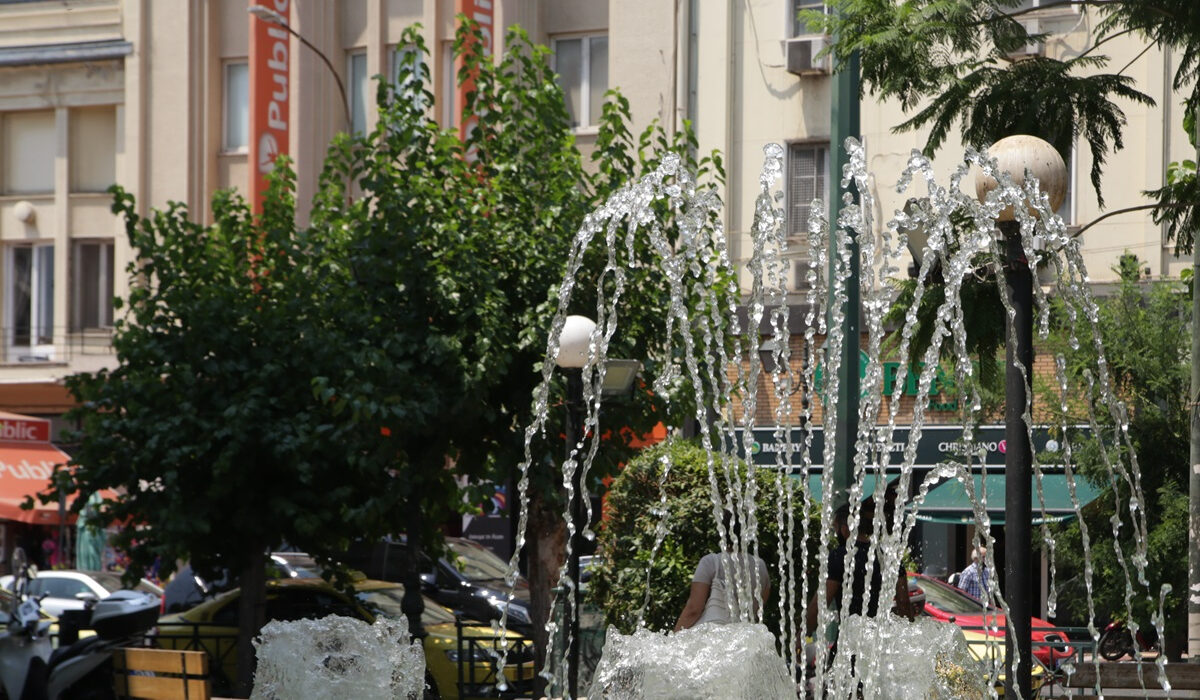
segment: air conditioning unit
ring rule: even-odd
[[[1021,48],[1009,54],[1009,58],[1015,61],[1036,56],[1044,56],[1045,52],[1044,42],[1040,41],[1031,41]],[[1026,33],[1032,36],[1042,32],[1039,20],[1035,19],[1020,20],[1026,32]]]
[[[828,37],[821,35],[809,35],[788,39],[784,43],[787,71],[797,75],[826,74],[830,72],[830,56],[816,57],[828,45]]]

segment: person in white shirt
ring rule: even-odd
[[[748,554],[736,554],[725,552],[705,554],[699,562],[691,583],[689,598],[675,624],[674,632],[708,622],[723,624],[754,616],[748,612],[744,616],[742,611],[748,604],[757,609],[757,605],[765,603],[769,597],[771,586],[766,563],[759,557]],[[746,600],[746,598],[756,598],[759,591],[762,597],[756,600]]]

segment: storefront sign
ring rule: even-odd
[[[974,466],[984,466],[988,469],[1003,469],[1006,451],[1005,426],[983,426],[974,430],[970,441],[965,440],[962,426],[923,426],[917,440],[915,466],[929,468],[943,462],[966,462],[969,456]],[[783,465],[798,468],[804,463],[803,452],[806,431],[800,428],[790,429],[790,440],[777,438],[774,427],[754,430],[750,451],[754,463],[763,466],[775,466],[782,461]],[[889,455],[888,465],[897,469],[902,465],[905,450],[912,435],[912,428],[898,426],[886,448]],[[823,427],[815,426],[810,435],[809,464],[819,467],[823,464],[825,439]],[[1059,445],[1047,428],[1034,428],[1033,433],[1033,445],[1035,452],[1057,451]],[[1076,430],[1087,430],[1081,426]]]
[[[50,421],[31,418],[0,417],[0,441],[7,442],[50,442]]]

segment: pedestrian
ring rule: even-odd
[[[987,566],[986,557],[987,551],[985,546],[978,546],[972,550],[972,561],[957,577],[956,585],[966,593],[982,601],[987,597],[991,578],[990,572]]]
[[[835,528],[842,541],[830,554],[824,596],[824,605],[839,609],[843,596],[843,588],[849,578],[850,592],[849,606],[841,616],[862,615],[873,617],[879,614],[884,599],[881,563],[878,558],[871,562],[871,572],[867,571],[875,511],[874,498],[862,503],[857,531],[853,539],[854,549],[853,568],[847,573],[845,566],[846,553],[852,541],[849,523],[849,505],[842,506],[835,514]],[[911,620],[916,617],[909,598],[906,573],[901,565],[896,578],[891,608],[894,613]],[[817,629],[821,590],[814,593],[807,609],[806,628],[811,633]]]
[[[765,604],[770,594],[771,586],[766,563],[756,555],[724,552],[715,552],[704,555],[699,561],[691,583],[689,597],[674,626],[676,632],[704,623],[724,624],[741,620],[743,616],[742,611],[748,602],[756,613],[760,604]],[[732,541],[738,542],[739,529],[736,524],[736,518],[727,517],[726,522],[734,524],[730,531]],[[760,592],[762,598],[746,602],[742,597],[748,595],[756,598]],[[744,589],[732,590],[738,588],[741,581],[745,583]]]

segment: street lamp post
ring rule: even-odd
[[[1008,621],[1012,631],[1006,635],[1006,660],[1005,697],[1030,698],[1032,691],[1031,621],[1033,613],[1032,588],[1032,447],[1024,417],[1030,395],[1034,356],[1032,338],[1033,316],[1033,274],[1022,244],[1019,225],[1010,206],[997,217],[997,226],[1003,237],[1006,251],[1005,270],[1006,287],[1012,310],[1008,320],[1006,339],[1005,437],[1007,447],[1005,463],[1005,597],[1009,605]],[[1051,210],[1056,210],[1066,195],[1066,167],[1061,157],[1049,143],[1032,136],[1018,135],[998,140],[988,151],[1017,185],[1024,183],[1026,170],[1037,179],[1041,190],[1048,195]],[[976,178],[976,193],[981,200],[999,185],[996,180],[981,174]]]
[[[325,54],[308,40],[292,28],[285,18],[278,12],[268,7],[260,5],[250,5],[247,12],[261,20],[280,27],[286,31],[318,56],[329,70],[334,79],[339,92],[347,130],[351,129],[352,122],[346,90],[339,74]]]
[[[583,388],[583,369],[589,364],[591,340],[596,327],[595,322],[585,316],[572,315],[567,317],[559,337],[559,352],[556,362],[567,380],[566,394],[565,461],[575,458],[577,462],[573,475],[573,486],[568,512],[573,528],[567,570],[571,583],[571,614],[568,625],[570,640],[568,652],[568,697],[579,698],[578,680],[581,654],[580,615],[582,598],[579,585],[581,551],[584,541],[583,532],[587,526],[586,501],[587,495],[583,478],[582,452],[586,411]],[[600,399],[625,395],[631,391],[641,366],[638,361],[613,359],[604,362],[604,380],[600,388]]]

